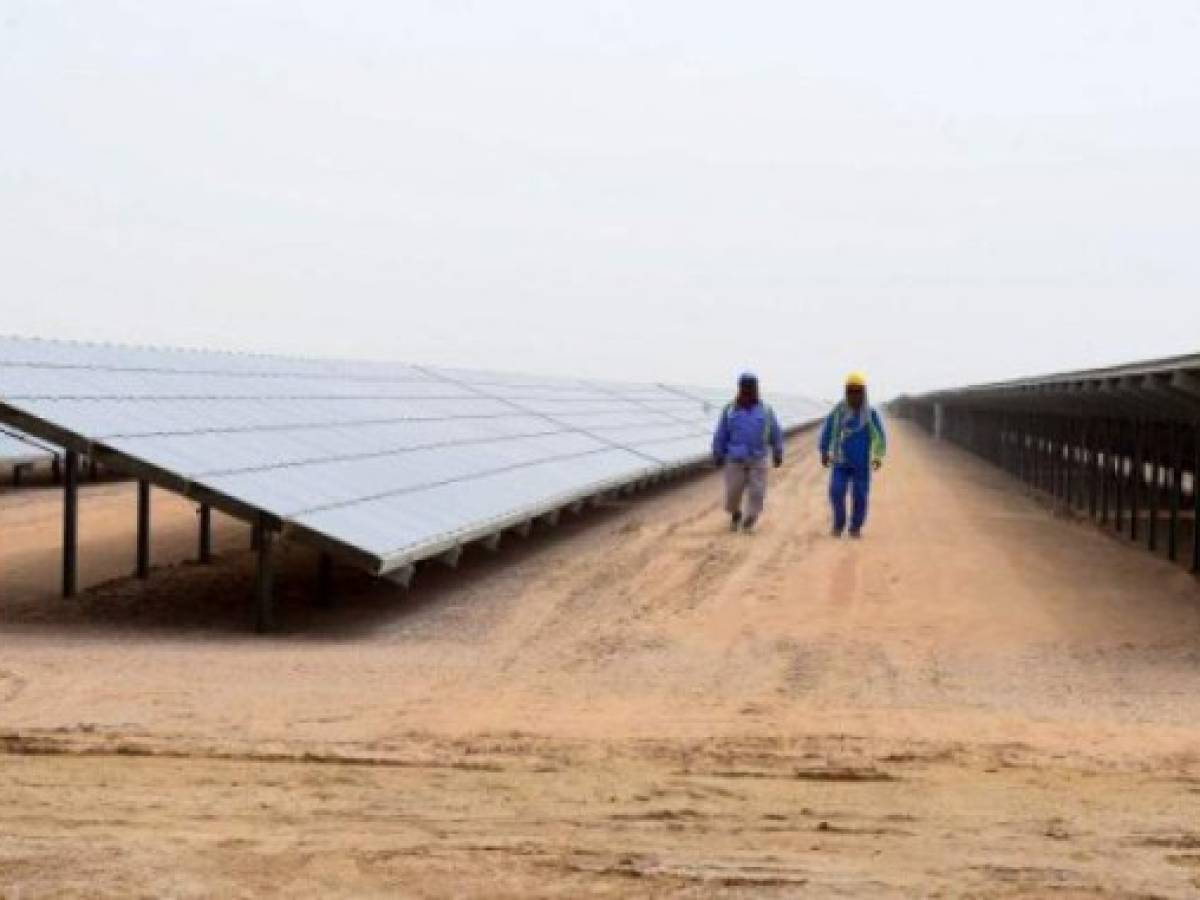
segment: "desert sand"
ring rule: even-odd
[[[60,496],[47,487],[0,494],[0,897],[721,896],[971,897],[1200,897],[1200,587],[1192,576],[1085,523],[1057,516],[1001,472],[903,425],[894,426],[892,460],[877,486],[868,536],[860,543],[829,538],[822,473],[807,435],[794,440],[789,464],[775,476],[766,520],[752,537],[727,532],[715,473],[613,503],[491,553],[471,549],[458,570],[423,568],[411,592],[340,569],[334,608],[313,608],[314,557],[300,547],[286,550],[277,633],[261,638],[250,631],[251,560],[245,527],[221,519],[214,566],[193,565],[195,514],[191,505],[155,492],[155,570],[145,583],[133,579],[133,486],[89,484],[81,511],[83,597],[56,598]]]

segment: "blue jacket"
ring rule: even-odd
[[[820,451],[830,456],[834,465],[851,467],[860,471],[869,471],[872,462],[883,459],[886,454],[886,436],[879,413],[872,406],[869,423],[862,423],[860,414],[854,413],[846,403],[842,402],[836,406],[825,422],[820,441]]]
[[[780,459],[783,455],[783,434],[773,410],[762,401],[749,408],[743,408],[732,402],[722,410],[713,439],[713,455],[715,459],[739,462],[763,460],[770,449]]]

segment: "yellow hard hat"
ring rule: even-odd
[[[864,373],[856,371],[847,376],[846,383],[846,387],[860,387],[865,388],[867,385],[867,379]]]

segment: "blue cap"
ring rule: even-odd
[[[757,385],[759,380],[757,375],[750,371],[744,371],[739,377],[738,381],[739,385]]]

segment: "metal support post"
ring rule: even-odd
[[[1077,485],[1074,476],[1075,458],[1074,431],[1074,424],[1072,420],[1068,419],[1064,421],[1062,432],[1064,448],[1064,481],[1063,488],[1065,509],[1069,512],[1074,509],[1074,493]]]
[[[1114,520],[1114,529],[1118,534],[1123,530],[1123,511],[1125,494],[1124,475],[1124,440],[1126,428],[1123,423],[1118,422],[1115,427],[1115,433],[1113,463],[1115,497]]]
[[[1170,484],[1168,535],[1168,558],[1173,562],[1178,560],[1178,544],[1180,512],[1182,503],[1182,487],[1184,430],[1177,424],[1172,424],[1170,434],[1171,447],[1170,468]]]
[[[212,550],[212,524],[211,507],[206,504],[201,504],[198,509],[198,561],[202,564],[208,564],[212,562],[213,555]]]
[[[1057,441],[1056,428],[1057,422],[1052,418],[1048,418],[1045,424],[1045,443],[1047,459],[1047,479],[1046,490],[1057,508],[1057,498],[1059,469],[1055,453]]]
[[[256,628],[260,633],[270,631],[274,625],[274,535],[264,517],[261,513],[256,519],[256,526],[255,530],[258,535],[257,556],[256,616]]]
[[[136,574],[138,578],[145,579],[149,576],[150,564],[151,498],[151,487],[149,482],[143,479],[137,482],[137,526],[136,549]]]
[[[1193,551],[1192,572],[1200,576],[1200,421],[1193,428],[1192,492],[1193,508]]]
[[[1027,456],[1026,429],[1022,417],[1017,417],[1017,456],[1018,476],[1022,482],[1027,483]]]
[[[1040,422],[1037,416],[1031,415],[1029,421],[1029,486],[1037,491],[1041,486],[1040,443]]]
[[[1098,511],[1098,420],[1088,418],[1085,433],[1087,474],[1088,511],[1091,519],[1096,519]]]
[[[1161,435],[1163,430],[1157,423],[1152,427],[1151,436],[1151,482],[1148,533],[1148,549],[1155,553],[1158,549],[1158,524],[1161,494],[1160,493],[1160,464],[1162,456]]]
[[[1057,431],[1057,420],[1049,417],[1046,422],[1046,448],[1048,456],[1048,474],[1049,478],[1047,489],[1056,506],[1058,497],[1060,470],[1059,441]]]
[[[1097,460],[1097,473],[1099,481],[1100,495],[1100,520],[1102,525],[1107,525],[1109,517],[1110,477],[1112,454],[1111,450],[1112,436],[1112,425],[1111,420],[1105,420],[1099,445],[1102,458]]]
[[[1146,441],[1146,425],[1138,421],[1134,425],[1134,442],[1133,459],[1130,476],[1130,513],[1129,536],[1131,541],[1137,541],[1139,534],[1140,499],[1144,480],[1144,449]]]
[[[62,593],[64,597],[72,597],[77,593],[78,581],[77,569],[78,551],[78,490],[80,465],[77,451],[67,450],[65,454],[63,474],[64,495],[62,561]]]

